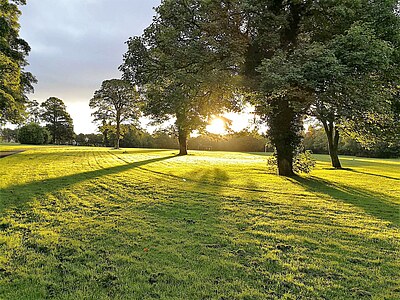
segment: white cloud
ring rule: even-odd
[[[29,99],[36,99],[41,102],[52,96],[58,97],[64,101],[73,118],[77,133],[82,132],[87,133],[94,130],[88,104],[95,90],[99,88],[103,80],[121,77],[117,67],[122,63],[122,56],[126,50],[125,42],[129,37],[141,34],[144,28],[150,24],[154,13],[153,7],[160,5],[160,0],[30,0],[26,6],[22,6],[21,29],[21,35],[31,46],[32,50],[28,59],[30,65],[27,69],[33,73],[39,81],[35,88],[35,94],[29,95]]]

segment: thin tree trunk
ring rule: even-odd
[[[179,154],[180,156],[187,155],[187,135],[188,135],[186,130],[180,129],[178,131],[179,150]]]
[[[331,160],[332,166],[333,167],[337,169],[341,169],[342,168],[338,155],[338,144],[340,136],[338,131],[334,123],[325,121],[326,122],[322,122],[327,136],[328,144],[328,149]]]
[[[120,147],[120,121],[121,120],[117,119],[116,130],[116,134],[115,149],[119,149]]]

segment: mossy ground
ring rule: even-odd
[[[283,178],[267,172],[265,155],[246,153],[204,152],[193,151],[186,157],[175,157],[176,151],[139,149],[113,150],[102,148],[0,146],[0,150],[29,149],[25,152],[0,159],[0,299],[283,299],[400,299],[400,263],[399,259],[400,231],[400,160],[367,159],[342,157],[345,170],[331,170],[327,156],[317,155],[318,165],[311,175],[292,178]]]

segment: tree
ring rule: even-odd
[[[25,105],[26,107],[27,117],[26,121],[29,123],[35,123],[39,124],[42,112],[40,106],[40,105],[37,100],[30,100],[32,101],[27,101]]]
[[[41,104],[43,111],[41,115],[41,119],[46,123],[46,127],[50,132],[52,136],[52,144],[58,144],[71,141],[74,137],[73,124],[72,118],[66,110],[66,106],[62,100],[55,97],[51,97]]]
[[[115,147],[118,150],[121,137],[121,125],[123,122],[137,120],[141,116],[139,112],[140,108],[138,95],[135,88],[128,81],[117,79],[103,81],[101,89],[95,92],[93,97],[90,101],[90,108],[97,110],[91,115],[95,117],[95,121],[99,121],[103,122],[103,126],[108,122],[109,126],[115,123],[116,132]]]
[[[264,115],[269,123],[271,139],[277,150],[279,174],[292,176],[293,156],[301,141],[302,119],[311,106],[313,114],[323,123],[328,138],[333,165],[340,168],[340,163],[337,156],[337,145],[339,138],[336,123],[364,115],[369,111],[380,112],[390,97],[387,92],[398,79],[398,45],[399,19],[395,12],[397,0],[373,1],[364,0],[356,1],[304,1],[249,0],[241,2],[246,18],[246,31],[249,37],[249,44],[245,67],[245,72],[251,87],[258,94],[254,101],[260,113]]]
[[[18,138],[18,129],[4,128],[2,129],[0,129],[0,140],[6,142],[10,143],[11,142],[16,142]]]
[[[27,99],[25,94],[33,91],[32,83],[36,83],[36,80],[32,74],[23,70],[27,64],[26,57],[29,53],[30,49],[28,43],[19,37],[19,24],[18,20],[21,13],[17,5],[22,5],[26,4],[26,0],[0,0],[0,91],[0,123],[4,123],[8,121],[14,123],[21,121],[24,111],[24,104]]]
[[[400,90],[392,97],[385,99],[385,110],[383,113],[381,108],[379,113],[372,111],[370,111],[362,116],[355,117],[346,120],[340,124],[340,128],[347,133],[347,135],[358,141],[362,146],[368,150],[372,150],[377,147],[384,149],[385,148],[390,151],[389,149],[396,149],[400,148]]]
[[[293,81],[297,79],[297,67],[296,60],[292,55],[302,42],[303,24],[305,18],[309,12],[310,1],[247,0],[242,2],[242,11],[245,16],[244,31],[248,38],[248,44],[244,69],[249,88],[256,93],[253,102],[256,106],[257,112],[269,123],[269,136],[276,149],[278,170],[279,175],[293,176],[293,159],[300,145],[302,128],[302,117],[310,102],[309,91]]]
[[[187,140],[190,133],[194,130],[205,126],[211,115],[220,113],[226,109],[234,109],[239,99],[233,96],[234,77],[232,73],[237,69],[237,60],[241,52],[240,31],[224,30],[228,35],[221,35],[216,38],[221,28],[238,28],[239,15],[234,18],[229,18],[230,12],[230,1],[208,1],[182,0],[176,1],[166,0],[156,9],[157,15],[152,24],[147,28],[142,36],[131,38],[128,42],[128,50],[124,57],[124,62],[120,69],[124,72],[124,78],[139,86],[141,92],[145,101],[145,114],[160,122],[174,118],[180,147],[179,155],[187,155]],[[228,47],[236,51],[227,51]]]
[[[35,123],[31,123],[21,127],[18,132],[18,139],[21,144],[25,144],[40,145],[48,143],[50,139],[50,134],[47,129],[42,127],[39,125]]]
[[[388,0],[379,3],[371,2],[364,2],[362,6],[351,3],[339,3],[336,8],[342,11],[340,17],[333,15],[334,11],[332,7],[328,10],[327,4],[321,4],[323,11],[329,12],[321,15],[314,15],[322,25],[315,30],[314,38],[309,46],[315,49],[312,54],[314,66],[309,63],[310,68],[304,72],[304,76],[313,92],[315,99],[310,111],[322,124],[326,133],[333,168],[342,168],[338,155],[338,146],[340,131],[350,134],[362,141],[374,131],[381,131],[377,136],[385,136],[382,126],[384,120],[388,120],[388,115],[394,116],[392,109],[395,99],[392,94],[397,90],[395,86],[399,79],[399,42],[400,18],[394,13],[398,1]],[[364,129],[357,131],[356,127]],[[337,27],[342,28],[338,33]],[[331,22],[334,16],[335,22]]]
[[[81,134],[83,133],[76,135],[75,140],[78,146],[95,146],[100,147],[98,146],[103,146],[103,135],[101,134],[93,134],[95,133],[89,134]]]

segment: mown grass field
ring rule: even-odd
[[[312,174],[291,179],[279,177],[266,171],[266,156],[259,154],[192,151],[188,157],[176,157],[176,151],[133,149],[116,151],[104,148],[0,146],[0,151],[25,148],[25,152],[0,159],[0,299],[294,299],[400,299],[400,160],[386,160],[343,157],[342,161],[347,170],[330,170],[327,156],[316,156],[318,163]]]

